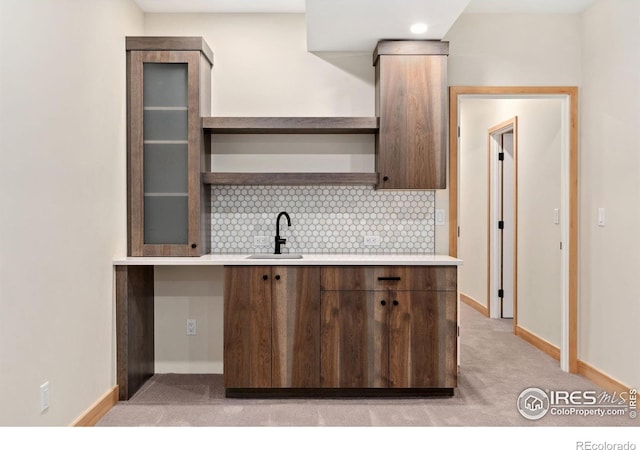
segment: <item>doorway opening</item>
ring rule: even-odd
[[[459,209],[459,177],[460,163],[458,150],[459,142],[459,101],[466,96],[476,96],[476,98],[560,98],[562,103],[561,124],[562,128],[560,164],[561,179],[559,208],[560,260],[560,336],[557,351],[562,370],[577,374],[577,342],[578,234],[578,94],[576,87],[458,87],[454,86],[450,88],[449,185],[449,255],[458,257]],[[536,336],[527,336],[520,333],[516,333],[541,348],[547,343],[543,338],[534,343]],[[518,319],[517,304],[513,315]],[[517,293],[517,287],[513,290]]]

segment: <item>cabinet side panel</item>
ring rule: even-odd
[[[446,187],[445,177],[446,173],[446,98],[447,94],[446,83],[446,56],[410,56],[407,61],[407,85],[412,86],[407,97],[407,119],[409,124],[407,139],[407,173],[409,186],[419,189],[442,189]]]
[[[272,387],[287,387],[310,388],[320,386],[320,267],[275,267],[273,270],[272,297]]]
[[[154,372],[154,277],[153,266],[116,266],[116,288],[117,380],[120,389],[119,394],[119,400],[128,400]]]
[[[142,54],[138,52],[127,52],[127,177],[128,239],[128,256],[143,256],[143,146],[143,98]]]
[[[211,186],[203,183],[202,177],[202,173],[211,171],[211,134],[201,129],[200,172],[198,176],[200,187],[200,202],[201,206],[200,225],[200,254],[208,254],[211,250]],[[200,117],[208,117],[211,115],[211,66],[205,57],[201,55],[200,62]]]
[[[271,267],[251,266],[253,267],[224,267],[224,383],[226,388],[258,388],[271,387]]]

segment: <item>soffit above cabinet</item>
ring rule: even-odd
[[[334,52],[338,51],[361,52],[371,52],[379,39],[424,39],[441,40],[462,13],[497,14],[501,13],[524,14],[575,14],[583,11],[596,0],[538,0],[532,1],[512,0],[304,0],[134,0],[145,13],[297,13],[306,15],[307,29],[307,50],[314,52]],[[425,23],[429,28],[424,34],[412,34],[408,27],[417,22]]]
[[[370,52],[381,39],[403,40],[408,39],[418,39],[441,40],[468,4],[469,0],[430,1],[420,0],[404,0],[400,3],[396,0],[306,0],[307,49],[312,52],[327,52],[345,51]],[[416,23],[423,23],[427,25],[427,32],[420,34],[413,34],[409,28]]]

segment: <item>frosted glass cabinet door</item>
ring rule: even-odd
[[[206,138],[200,121],[211,114],[211,72],[213,53],[202,37],[172,37],[127,36],[126,40],[127,98],[127,255],[135,257],[197,257],[209,252],[211,239],[208,210],[210,203],[210,189],[205,189],[202,180],[202,173],[211,171],[210,154],[210,139]]]
[[[143,91],[145,107],[186,107],[188,103],[188,89],[187,64],[181,63],[144,63],[144,91]]]
[[[144,244],[165,245],[169,244],[184,245],[188,244],[189,218],[188,196],[188,65],[183,63],[143,63],[143,137],[144,145],[143,162],[144,184]]]

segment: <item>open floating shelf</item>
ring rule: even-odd
[[[204,184],[217,185],[376,185],[378,182],[378,173],[308,173],[304,172],[294,173],[240,173],[208,172],[202,174],[202,180]]]
[[[379,131],[378,118],[374,117],[202,117],[202,128],[210,133],[223,134],[375,134]]]

